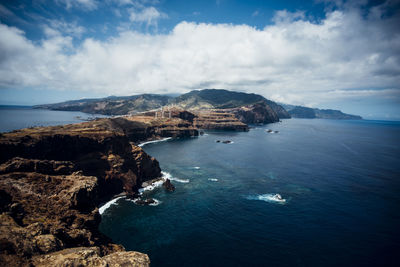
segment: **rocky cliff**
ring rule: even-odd
[[[126,252],[122,246],[115,244],[108,238],[99,232],[98,228],[101,218],[98,211],[99,204],[110,199],[113,195],[122,193],[133,195],[143,182],[160,176],[161,172],[158,162],[136,145],[140,141],[168,136],[188,136],[197,134],[197,130],[192,127],[190,122],[179,119],[154,120],[148,117],[103,119],[72,125],[26,129],[0,135],[0,266],[7,266],[134,266],[149,266],[149,259],[147,255],[136,252]]]
[[[245,123],[254,123],[258,120],[261,123],[268,123],[277,121],[282,118],[290,118],[289,113],[281,106],[276,103],[265,98],[261,95],[230,91],[222,89],[205,89],[201,90],[195,90],[171,100],[171,103],[184,109],[194,110],[217,109],[225,110],[242,109],[241,115],[237,116]],[[247,115],[243,114],[251,109],[255,109],[253,113],[260,113],[256,119],[252,119],[250,114]],[[265,119],[260,119],[262,115]],[[249,121],[245,119],[249,117]]]
[[[248,131],[248,125],[238,120],[235,116],[231,110],[223,110],[214,109],[210,110],[201,110],[196,112],[196,118],[194,118],[193,125],[201,129],[214,130],[242,131]]]
[[[263,124],[275,122],[279,122],[279,117],[277,113],[268,105],[264,102],[260,102],[255,104],[241,107],[235,109],[231,109],[231,112],[236,115],[234,116],[242,122],[248,124]]]

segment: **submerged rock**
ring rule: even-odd
[[[232,143],[232,141],[230,140],[226,140],[221,143],[228,144]]]
[[[166,179],[166,180],[163,184],[163,186],[167,191],[172,192],[175,190],[175,186],[171,183],[170,179]]]
[[[135,204],[145,206],[143,205],[157,204],[157,201],[155,199],[151,198],[141,199],[142,198],[138,198],[134,200],[134,202]]]

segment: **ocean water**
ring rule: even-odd
[[[96,117],[105,117],[107,116],[95,114],[96,115],[79,112],[61,111],[55,111],[43,109],[34,109],[28,106],[0,106],[0,132],[8,132],[14,130],[31,127],[42,126],[51,126],[75,123],[82,122],[82,121]]]
[[[162,168],[167,174],[185,182],[172,181],[176,188],[175,192],[169,193],[160,188],[144,194],[159,200],[158,206],[139,206],[125,199],[120,199],[103,213],[100,230],[127,249],[148,253],[153,266],[392,266],[399,265],[398,253],[400,246],[400,125],[396,122],[370,121],[346,121],[291,119],[279,123],[256,127],[247,132],[208,132],[201,137],[166,141],[143,146],[144,150],[158,159]],[[216,140],[233,140],[232,144],[216,143]],[[266,133],[267,129],[276,129],[279,133]],[[280,194],[284,200],[279,202],[274,194]]]

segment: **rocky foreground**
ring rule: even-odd
[[[101,219],[97,207],[117,194],[134,195],[143,182],[160,177],[161,173],[158,161],[146,154],[137,144],[142,141],[167,137],[182,137],[198,135],[198,130],[193,127],[191,122],[177,117],[155,119],[147,116],[121,118],[103,119],[77,124],[61,126],[25,129],[0,135],[0,266],[148,266],[150,261],[147,255],[137,252],[127,251],[120,245],[115,244],[97,229]]]

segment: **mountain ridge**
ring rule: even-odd
[[[356,115],[344,113],[341,110],[327,109],[311,108],[302,106],[298,106],[286,104],[281,104],[288,112],[293,118],[308,118],[315,119],[313,118],[326,119],[340,119],[355,120],[359,120],[363,117]]]
[[[103,98],[92,98],[68,101],[52,104],[47,104],[34,106],[34,108],[69,111],[79,111],[92,114],[115,115],[130,115],[162,108],[178,107],[188,110],[197,111],[210,109],[229,110],[237,114],[246,123],[264,123],[275,122],[285,118],[313,118],[336,119],[363,119],[359,116],[344,113],[339,110],[327,109],[314,109],[300,106],[296,106],[274,102],[258,94],[232,91],[224,89],[203,89],[199,90],[193,90],[187,93],[174,97],[170,95],[150,94],[144,94],[128,96],[111,96]],[[255,108],[265,114],[264,118],[250,114],[244,114],[243,107],[246,112],[250,109]],[[241,109],[241,111],[231,109]]]

